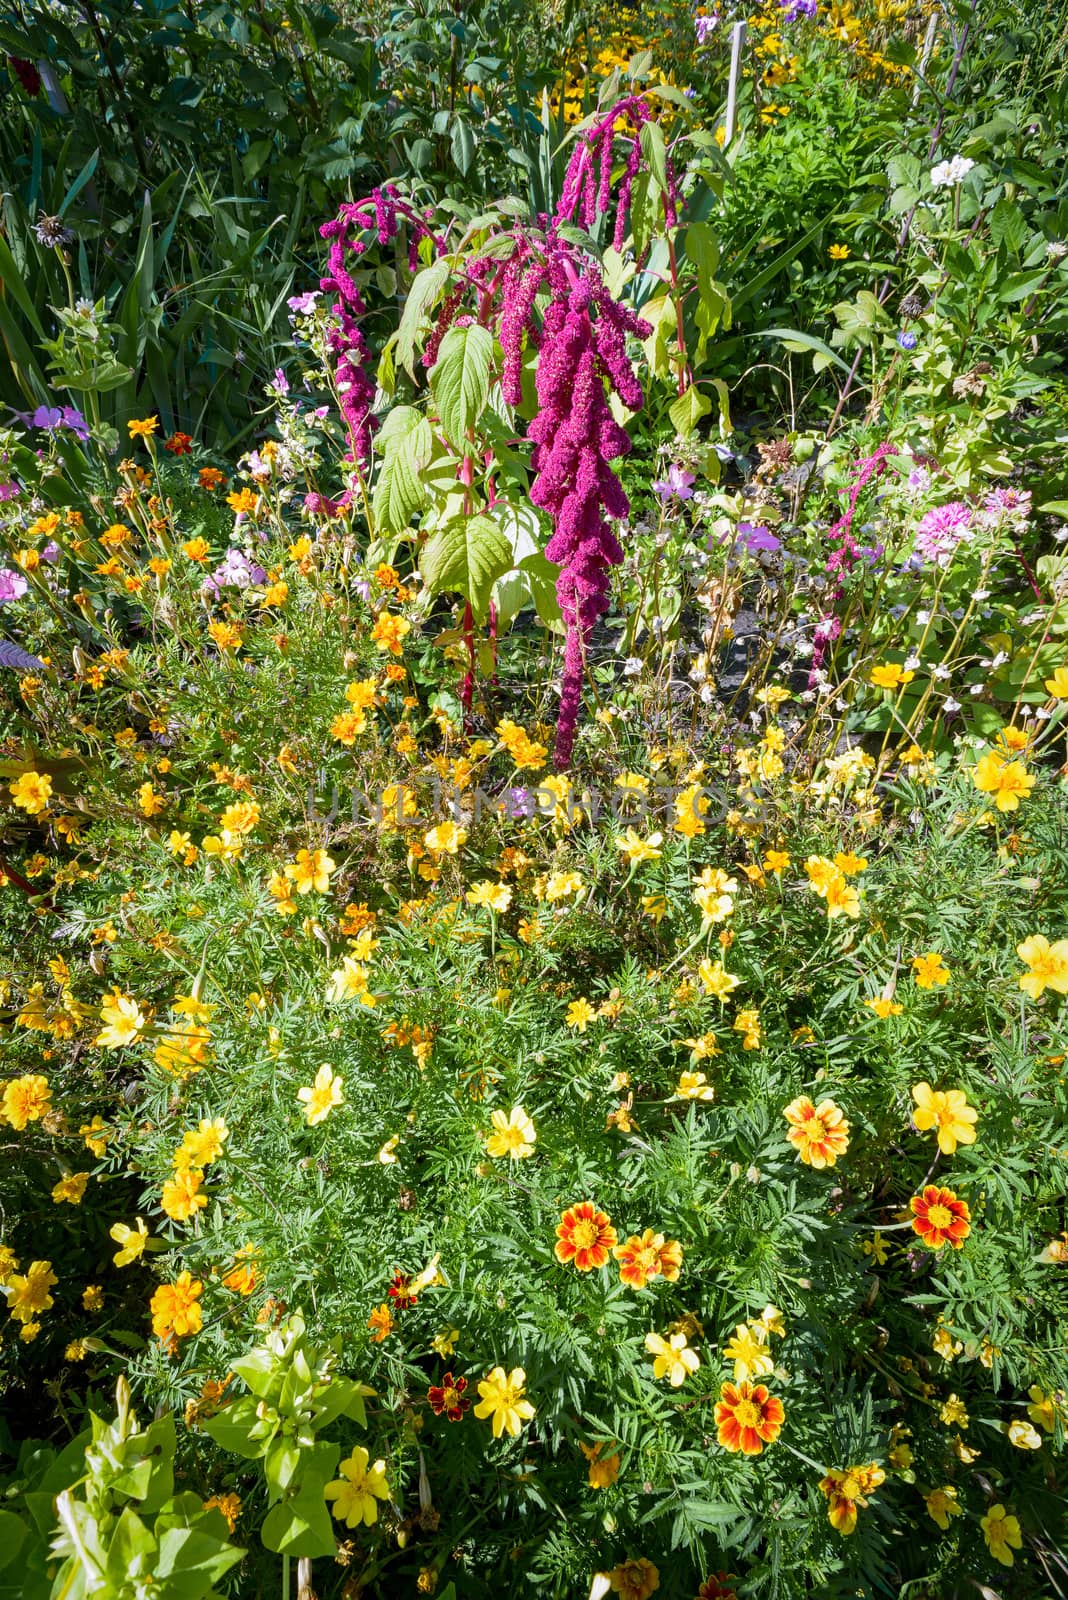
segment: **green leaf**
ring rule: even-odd
[[[484,408],[488,395],[494,352],[493,337],[487,329],[473,325],[451,328],[441,342],[438,358],[430,374],[430,385],[446,437],[457,449],[464,448],[469,430],[473,429]]]
[[[677,433],[687,439],[693,433],[701,418],[712,411],[712,401],[694,385],[690,385],[682,395],[678,396],[668,409],[668,414]]]
[[[1020,207],[1003,195],[994,206],[988,220],[990,235],[995,244],[1004,243],[1015,255],[1019,253],[1029,234],[1029,230]]]
[[[399,533],[409,526],[413,514],[425,507],[427,496],[422,474],[430,460],[434,443],[430,422],[412,407],[400,407],[391,412],[379,436],[383,457],[374,488],[372,503],[376,524],[389,533]]]
[[[447,259],[439,259],[416,274],[409,288],[397,335],[397,358],[401,366],[414,378],[416,343],[424,318],[438,301],[449,279],[451,268]]]
[[[819,354],[823,359],[824,365],[831,363],[835,365],[848,375],[851,369],[824,341],[810,334],[798,330],[778,328],[768,328],[761,331],[758,337],[769,337],[779,339],[787,349],[796,352],[808,350]]]
[[[513,556],[510,542],[495,522],[483,514],[454,519],[430,538],[420,555],[419,566],[425,583],[432,593],[458,592],[468,600],[477,619],[485,619],[493,583],[512,566]]]
[[[662,129],[656,121],[647,121],[642,126],[640,132],[640,143],[642,152],[653,179],[662,193],[666,194],[668,189],[666,146]]]
[[[463,118],[456,118],[453,123],[450,146],[453,159],[462,176],[466,176],[474,158],[476,145],[475,136],[469,124]]]
[[[261,1539],[266,1548],[277,1553],[298,1557],[320,1557],[334,1554],[336,1547],[331,1519],[320,1490],[318,1497],[308,1494],[299,1495],[272,1508],[265,1519],[261,1529]]]
[[[0,1509],[0,1570],[12,1563],[22,1546],[28,1531],[26,1524],[12,1512]]]
[[[58,215],[61,219],[83,188],[89,183],[95,173],[100,157],[100,150],[97,148],[76,177],[67,192],[59,208]]]

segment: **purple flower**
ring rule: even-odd
[[[0,483],[0,503],[16,499],[21,495],[21,489],[16,481],[12,480]]]
[[[521,817],[530,817],[534,815],[537,808],[535,797],[529,789],[521,786],[517,786],[509,789],[506,794],[504,808],[506,817],[511,820]]]
[[[916,348],[919,339],[915,333],[906,331],[901,331],[897,336],[897,343],[900,349],[904,351],[911,351]]]
[[[780,0],[783,13],[782,20],[787,23],[791,23],[801,18],[811,19],[815,17],[818,9],[817,0]]]
[[[58,544],[54,541],[50,539],[42,549],[40,553],[41,559],[53,565],[59,558],[61,552]]]
[[[1004,520],[1016,533],[1026,532],[1029,524],[1031,509],[1031,495],[1029,491],[1017,490],[1010,488],[995,488],[986,498],[983,508],[983,520],[989,525],[996,525]]]
[[[738,525],[738,533],[746,550],[752,555],[760,552],[775,553],[782,549],[782,543],[765,525],[754,525],[743,522]]]
[[[696,481],[695,474],[687,472],[673,462],[669,467],[666,479],[654,481],[651,486],[654,492],[664,501],[673,498],[683,502],[693,498],[691,485]]]
[[[319,291],[309,291],[302,294],[293,296],[288,299],[287,304],[291,311],[298,314],[309,314],[313,312],[320,297]]]
[[[65,405],[62,412],[62,420],[63,426],[70,430],[81,440],[88,440],[89,436],[88,426],[84,417],[77,409]]]
[[[914,541],[913,557],[942,568],[948,566],[959,546],[972,538],[972,508],[963,502],[951,502],[925,513],[918,524]]]
[[[260,565],[251,562],[241,550],[231,546],[222,562],[201,585],[201,594],[218,594],[223,587],[235,587],[241,590],[266,583],[267,573]]]
[[[289,394],[289,383],[283,368],[276,368],[274,374],[274,388],[281,394]]]
[[[704,45],[711,36],[718,24],[719,20],[718,14],[714,13],[710,16],[704,16],[696,17],[694,22],[697,45]]]
[[[6,603],[21,598],[27,591],[28,583],[25,577],[20,573],[13,570],[0,568],[0,603]]]
[[[41,405],[35,411],[29,419],[32,426],[40,430],[53,431],[62,425],[63,413],[61,408]]]

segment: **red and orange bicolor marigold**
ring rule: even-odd
[[[585,1272],[604,1266],[617,1242],[618,1235],[610,1222],[610,1218],[591,1201],[583,1201],[571,1207],[563,1213],[557,1231],[556,1257],[562,1264],[573,1263],[577,1270]]]

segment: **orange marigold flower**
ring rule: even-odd
[[[659,1586],[659,1571],[653,1563],[644,1557],[627,1559],[606,1573],[611,1593],[620,1596],[620,1600],[646,1600]]]
[[[866,1507],[868,1503],[866,1496],[885,1481],[885,1472],[875,1463],[841,1469],[831,1469],[819,1484],[820,1490],[827,1496],[829,1522],[843,1537],[852,1534],[856,1529],[858,1507]]]
[[[390,1307],[386,1302],[373,1309],[368,1319],[368,1326],[376,1343],[382,1343],[393,1330],[394,1322]]]
[[[786,1137],[797,1148],[799,1159],[817,1169],[834,1166],[838,1156],[846,1154],[850,1126],[840,1108],[831,1100],[824,1100],[816,1107],[808,1097],[799,1096],[784,1109],[783,1114],[790,1125]]]
[[[563,1265],[572,1262],[579,1271],[589,1271],[604,1266],[617,1242],[618,1236],[607,1215],[598,1209],[592,1201],[584,1201],[573,1206],[563,1213],[557,1231],[556,1257]]]
[[[681,1247],[677,1241],[666,1240],[664,1235],[647,1228],[642,1235],[634,1235],[614,1248],[613,1254],[620,1263],[620,1280],[637,1289],[643,1289],[651,1277],[662,1275],[670,1282],[678,1279],[682,1257]]]
[[[451,1373],[445,1373],[440,1386],[431,1386],[428,1390],[428,1400],[435,1415],[444,1415],[451,1421],[459,1421],[472,1402],[464,1396],[468,1386],[467,1379],[462,1376],[454,1378]]]
[[[190,453],[193,441],[191,436],[181,431],[175,431],[165,442],[165,448],[174,455],[179,456]]]
[[[783,1403],[762,1384],[751,1386],[747,1381],[736,1384],[725,1381],[721,1387],[721,1400],[715,1404],[715,1414],[719,1443],[729,1451],[755,1455],[761,1453],[763,1446],[776,1440],[785,1419]]]
[[[959,1199],[950,1189],[934,1185],[926,1185],[920,1196],[913,1197],[909,1203],[913,1216],[912,1226],[925,1245],[934,1250],[939,1250],[948,1242],[954,1250],[962,1248],[964,1240],[970,1233],[970,1212],[967,1203]]]
[[[706,1578],[699,1590],[695,1600],[737,1600],[736,1592],[730,1584],[735,1575],[720,1571]]]
[[[200,468],[198,475],[200,487],[205,490],[210,491],[222,487],[227,481],[227,475],[219,469],[211,466]]]
[[[160,1285],[154,1293],[150,1303],[153,1331],[165,1345],[175,1338],[188,1336],[199,1332],[202,1327],[202,1312],[198,1302],[203,1290],[202,1282],[192,1279],[189,1271],[183,1271],[174,1283]]]

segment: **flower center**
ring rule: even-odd
[[[443,1389],[443,1400],[445,1409],[454,1409],[457,1405],[460,1399],[460,1395],[454,1387],[448,1386]]]
[[[735,1418],[741,1428],[754,1428],[760,1423],[760,1412],[758,1408],[752,1401],[742,1400],[735,1408]]]
[[[579,1249],[590,1249],[598,1240],[598,1230],[596,1224],[588,1220],[583,1220],[576,1225],[573,1232],[573,1242]]]
[[[942,1229],[946,1228],[952,1221],[952,1214],[945,1205],[937,1204],[929,1208],[928,1220],[935,1228]]]

